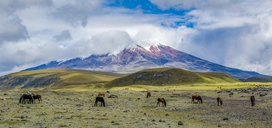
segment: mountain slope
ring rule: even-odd
[[[109,82],[104,86],[107,87],[126,86],[131,85],[169,85],[195,83],[224,83],[237,82],[239,81],[225,74],[219,73],[214,73],[210,72],[204,73],[193,72],[185,70],[174,68],[155,68],[153,69],[148,69],[137,72],[124,77],[118,78],[112,81]]]
[[[266,76],[260,74],[256,72],[244,71],[239,69],[231,68],[227,67],[204,60],[183,52],[174,49],[168,46],[162,45],[153,45],[148,49],[146,49],[138,45],[136,47],[132,47],[122,50],[119,54],[115,55],[106,54],[100,55],[92,55],[86,58],[75,58],[65,61],[54,61],[34,67],[25,70],[35,70],[57,68],[68,68],[83,69],[100,71],[113,72],[128,72],[130,73],[150,68],[155,68],[168,67],[186,69],[191,71],[206,72],[219,72],[224,73],[236,78],[247,78],[255,76],[262,76],[260,77]]]
[[[41,70],[29,71],[25,71],[14,73],[0,77],[0,89],[2,90],[6,90],[16,88],[32,88],[43,87],[60,88],[72,86],[83,85],[89,85],[102,84],[122,76],[124,76],[124,75],[113,73],[104,72],[90,71],[83,70],[67,69],[51,69],[49,70]]]

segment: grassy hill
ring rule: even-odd
[[[156,85],[160,86],[165,85],[189,84],[194,83],[228,83],[237,82],[239,81],[225,74],[221,73],[217,73],[207,72],[208,73],[200,72],[193,72],[185,70],[174,68],[155,68],[153,69],[149,69],[140,71],[124,77],[118,78],[112,81],[108,82],[105,86],[106,87],[116,87],[132,85]]]
[[[244,79],[240,79],[240,81],[247,82],[272,82],[272,78],[270,77],[249,77],[251,78]]]
[[[104,72],[94,71],[81,70],[71,69],[50,69],[48,70],[41,70],[25,71],[14,73],[0,77],[0,89],[3,90],[11,89],[16,88],[42,88],[46,87],[53,88],[63,88],[82,85],[85,86],[97,85],[101,85],[116,78],[124,76],[125,75],[120,74]]]

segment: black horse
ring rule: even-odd
[[[255,97],[254,96],[250,96],[251,106],[255,106]]]
[[[19,103],[25,104],[26,103],[31,104],[32,103],[33,105],[34,101],[33,95],[29,94],[23,94],[19,100]]]
[[[101,106],[104,106],[105,108],[105,102],[103,97],[101,97],[97,96],[95,102],[94,106],[97,106],[97,103],[100,102],[101,102]]]
[[[148,91],[147,94],[146,98],[147,96],[147,98],[151,97],[151,92]]]
[[[221,98],[219,97],[217,97],[217,103],[218,107],[220,104],[222,107],[223,102]]]
[[[166,100],[163,98],[158,98],[157,101],[157,107],[160,106],[160,102],[162,102],[162,106],[166,107]]]

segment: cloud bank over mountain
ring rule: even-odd
[[[270,0],[256,1],[252,0],[236,1],[223,0],[219,1],[215,0],[208,0],[204,1],[198,0],[145,0],[141,1],[129,0],[93,0],[89,1],[81,0],[72,0],[68,1],[62,0],[28,0],[24,1],[8,0],[0,0],[0,49],[2,52],[0,58],[0,75],[2,75],[54,60],[67,59],[82,56],[89,56],[90,54],[117,53],[124,48],[134,44],[139,44],[142,46],[148,46],[154,44],[161,43],[204,59],[227,66],[272,75],[272,33],[272,3]]]

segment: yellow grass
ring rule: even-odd
[[[248,88],[255,88],[259,86],[266,87],[272,87],[272,83],[271,82],[269,83],[251,82],[239,82],[235,83],[227,83],[209,84],[197,84],[179,85],[159,86],[141,85],[133,85],[121,87],[114,87],[110,89],[115,91],[122,90],[133,90],[138,91],[155,90],[200,90],[226,90],[231,89]]]

